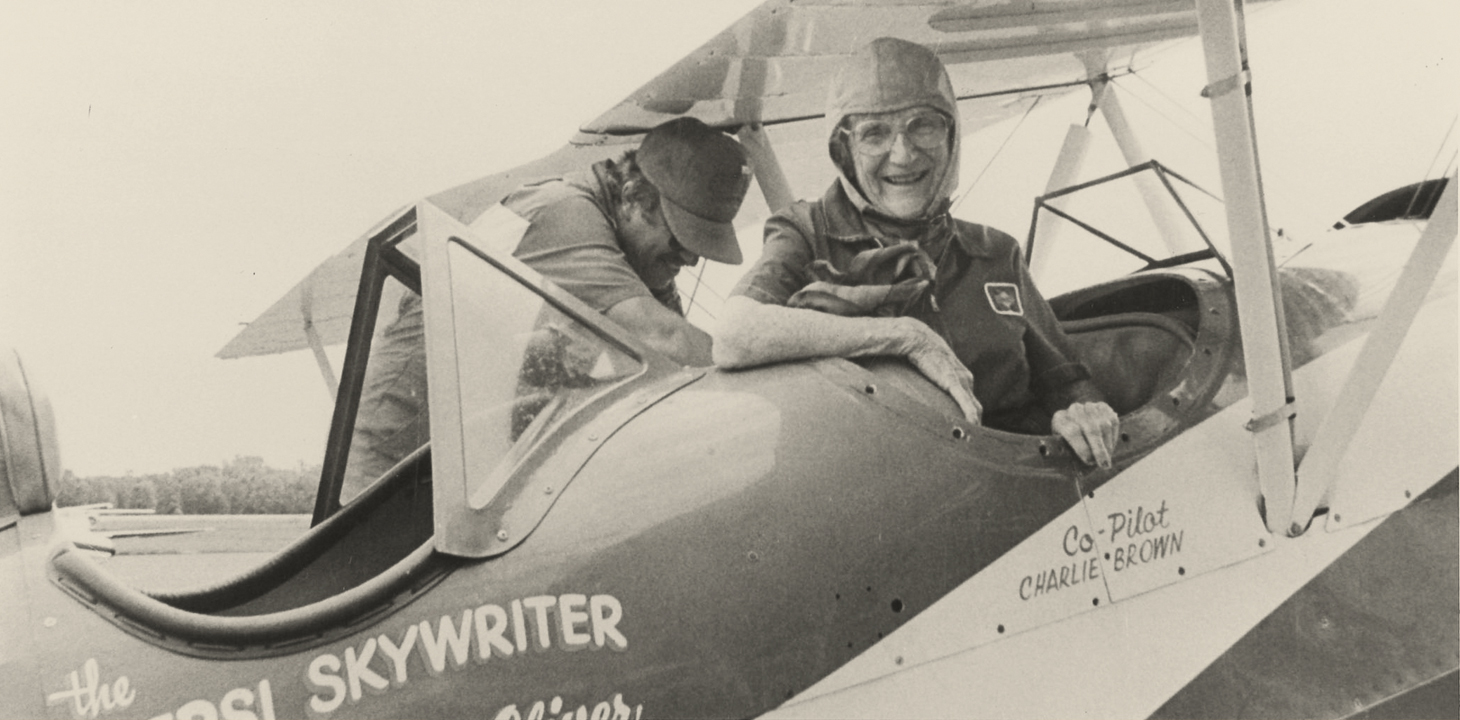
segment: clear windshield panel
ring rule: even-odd
[[[1228,254],[1225,210],[1220,200],[1169,172],[1164,175],[1169,187],[1153,169],[1148,168],[1132,174],[1110,179],[1049,201],[1049,205],[1073,217],[1073,221],[1064,219],[1047,209],[1041,209],[1036,222],[1036,254],[1057,247],[1044,261],[1046,270],[1036,279],[1046,297],[1124,276],[1146,267],[1149,262],[1206,249],[1208,238],[1223,255]],[[1039,244],[1049,242],[1053,233],[1053,243],[1040,250]]]
[[[448,245],[464,461],[471,505],[482,508],[498,491],[513,467],[544,433],[602,390],[642,371],[644,365],[623,345],[577,320],[527,286],[510,277],[455,240]]]
[[[429,411],[427,405],[427,379],[423,313],[420,297],[392,277],[385,277],[375,322],[368,362],[349,451],[340,502],[348,502],[404,458],[429,440]]]

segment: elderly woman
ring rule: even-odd
[[[948,73],[934,53],[918,44],[882,37],[856,51],[834,81],[828,109],[830,155],[841,175],[819,201],[798,203],[767,220],[763,256],[740,281],[726,304],[713,345],[713,358],[720,367],[737,368],[809,357],[902,356],[952,396],[969,421],[1013,432],[1061,435],[1084,462],[1109,468],[1118,433],[1118,418],[1090,381],[1047,304],[1032,284],[1015,239],[995,229],[951,218],[949,196],[956,187],[959,151],[958,112]]]

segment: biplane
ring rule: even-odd
[[[84,523],[52,505],[59,460],[50,410],[14,355],[0,376],[5,481],[0,490],[0,716],[98,718],[486,717],[501,720],[721,717],[1333,717],[1455,714],[1460,650],[1456,466],[1460,466],[1454,166],[1356,208],[1329,233],[1281,254],[1267,220],[1250,100],[1245,8],[1222,0],[1067,0],[993,3],[769,0],[582,128],[559,152],[406,205],[320,267],[222,349],[224,358],[311,349],[337,397],[311,528],[252,568],[215,584],[172,591],[132,585],[108,569],[105,544],[84,542]],[[1083,466],[1056,437],[1009,433],[967,423],[949,398],[900,360],[827,358],[735,371],[677,366],[511,257],[523,222],[496,204],[509,189],[620,153],[660,121],[689,114],[734,135],[749,149],[758,188],[736,221],[751,259],[763,218],[831,178],[819,116],[826,84],[843,55],[882,34],[930,46],[950,68],[967,135],[1023,113],[1026,99],[1088,92],[1125,156],[1126,168],[1095,178],[1080,171],[1088,130],[1068,132],[1044,194],[1032,199],[1026,254],[1037,279],[1064,261],[1082,267],[1080,282],[1049,299],[1122,421],[1114,468]],[[405,297],[423,302],[432,436],[354,498],[341,495],[372,342]],[[1190,84],[1210,98],[1221,189],[1204,188],[1169,161],[1144,155],[1125,122],[1114,80],[1135,73],[1147,48],[1199,36],[1207,73]],[[734,268],[702,268],[685,286],[692,318],[709,324]],[[323,348],[346,343],[338,375]]]

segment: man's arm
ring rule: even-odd
[[[762,303],[745,296],[732,296],[724,304],[713,347],[713,359],[718,366],[726,368],[745,368],[780,361],[818,357],[847,357],[885,355],[905,357],[933,382],[949,393],[970,421],[978,422],[982,410],[972,391],[973,375],[958,359],[946,342],[925,324],[913,318],[881,318],[845,317],[809,310]]]
[[[709,335],[666,307],[650,296],[635,296],[619,302],[608,309],[604,314],[635,335],[651,348],[684,365],[693,366],[707,366],[712,364],[711,339]]]

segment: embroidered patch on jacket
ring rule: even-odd
[[[1010,315],[1023,316],[1022,304],[1020,299],[1018,286],[1012,283],[994,282],[987,282],[984,287],[991,306],[996,313]]]

